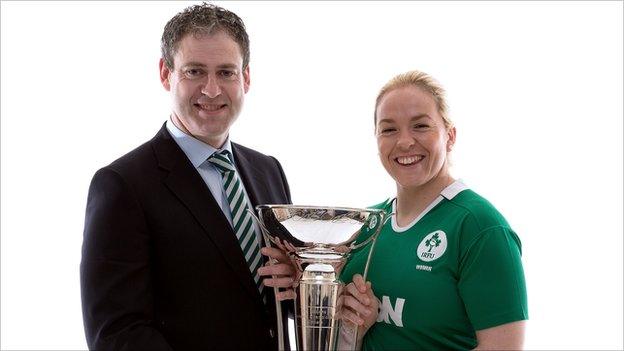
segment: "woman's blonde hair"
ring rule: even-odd
[[[383,86],[376,99],[374,115],[374,120],[375,126],[377,119],[377,109],[382,98],[389,92],[393,90],[407,86],[415,86],[430,94],[433,98],[438,108],[438,111],[443,120],[445,127],[447,130],[453,127],[453,123],[448,116],[448,107],[446,102],[445,91],[439,83],[434,78],[423,72],[415,70],[412,70],[398,75],[394,77]]]

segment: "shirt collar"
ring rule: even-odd
[[[456,180],[451,184],[441,191],[440,195],[429,204],[411,223],[404,227],[399,227],[396,221],[396,215],[392,215],[391,223],[393,230],[398,233],[404,232],[415,225],[419,221],[429,212],[439,204],[445,198],[449,200],[453,198],[462,191],[469,188],[460,180]],[[396,197],[392,201],[392,213],[396,213]]]
[[[186,155],[196,169],[207,160],[214,152],[224,150],[229,151],[232,157],[232,161],[234,162],[234,158],[229,135],[221,149],[217,149],[181,131],[169,118],[166,123],[166,127],[169,132],[178,145]]]
[[[464,190],[468,189],[468,187],[464,184],[462,180],[456,180],[451,184],[441,191],[441,196],[449,200],[453,199],[455,196]]]
[[[469,189],[469,187],[463,183],[463,180],[459,179],[453,182],[453,183],[449,185],[440,192],[440,196],[445,198],[449,200],[453,199],[456,195],[465,190]],[[391,203],[392,207],[392,211],[395,212],[396,210],[395,205],[396,207],[396,197],[390,198],[386,202],[386,206]]]

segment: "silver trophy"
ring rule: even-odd
[[[340,272],[352,250],[360,249],[372,241],[364,271],[361,273],[365,280],[376,237],[388,217],[384,210],[330,207],[318,207],[287,205],[261,205],[256,207],[259,214],[259,223],[263,233],[266,245],[278,247],[287,252],[297,268],[297,275],[293,285],[297,296],[295,303],[295,333],[297,350],[323,350],[352,349],[357,336],[357,327],[353,326],[341,325],[339,314],[341,301],[340,295],[345,284],[339,280]],[[276,300],[279,350],[285,350],[281,308],[280,302]],[[341,341],[338,346],[339,334]]]

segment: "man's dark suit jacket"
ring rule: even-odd
[[[232,228],[203,180],[186,156],[163,126],[157,135],[150,141],[96,172],[90,187],[87,205],[81,268],[81,283],[84,325],[89,348],[99,350],[273,350],[277,348],[274,300],[272,289],[266,287],[268,306],[264,304],[253,280]],[[291,203],[289,188],[281,166],[276,159],[232,142],[236,166],[252,204]]]

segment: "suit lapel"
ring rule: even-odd
[[[257,298],[257,289],[252,278],[238,242],[232,228],[202,178],[183,152],[169,134],[164,126],[152,141],[159,167],[167,171],[168,175],[164,179],[164,183],[188,209],[203,229],[207,236],[219,250],[223,259],[228,263],[243,286],[251,295]]]

